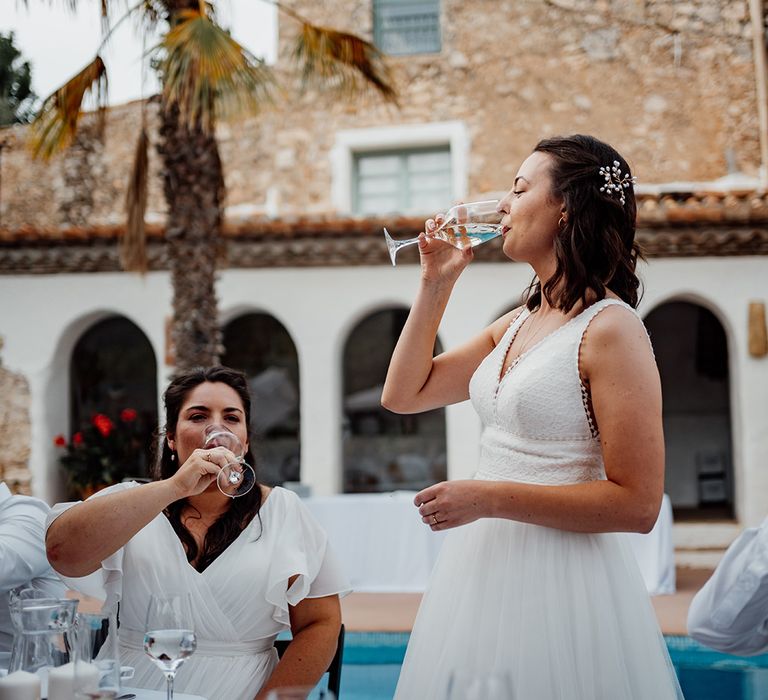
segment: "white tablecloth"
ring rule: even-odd
[[[400,491],[386,494],[348,494],[325,497],[311,497],[303,500],[327,532],[333,547],[349,577],[354,590],[360,592],[420,592],[424,590],[446,532],[434,533],[422,522],[413,503],[415,492]],[[672,512],[669,498],[665,495],[659,519],[652,532],[646,535],[628,534],[628,539],[635,553],[648,590],[652,595],[675,592],[674,551],[672,541]]]
[[[444,532],[434,533],[422,522],[413,501],[416,492],[400,491],[384,494],[348,494],[325,497],[311,497],[303,500],[327,532],[334,551],[338,555],[355,591],[362,592],[420,592],[424,590],[444,537]]]
[[[673,594],[676,590],[676,582],[673,535],[673,518],[671,502],[668,495],[664,494],[659,516],[653,530],[647,534],[628,533],[627,535],[636,557],[648,591],[652,595]]]

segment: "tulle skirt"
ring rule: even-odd
[[[453,531],[446,537],[411,635],[395,696],[397,700],[445,700],[452,671],[477,673],[506,672],[511,680],[515,700],[670,700],[683,698],[646,589],[628,544],[621,533],[593,534],[574,533],[502,519],[482,519]]]

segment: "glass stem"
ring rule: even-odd
[[[166,674],[167,686],[167,700],[173,700],[173,692],[174,674]]]

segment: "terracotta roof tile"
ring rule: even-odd
[[[728,226],[728,233],[720,231],[715,240],[725,243],[726,239],[731,240],[735,230],[742,227],[751,232],[756,226],[768,227],[768,194],[754,190],[721,192],[703,190],[694,192],[671,192],[638,195],[638,236],[647,235],[660,230],[686,229],[676,233],[677,240],[692,244],[694,240],[702,241],[719,227]],[[227,241],[253,241],[318,240],[380,237],[385,225],[395,237],[414,235],[423,227],[423,217],[400,216],[380,218],[352,217],[338,217],[331,215],[319,215],[314,217],[229,219],[224,222],[223,235]],[[124,229],[122,223],[87,227],[37,227],[26,225],[13,229],[0,227],[0,248],[83,245],[118,240]],[[161,243],[165,229],[162,224],[153,223],[146,226],[148,241]]]

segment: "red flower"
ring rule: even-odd
[[[61,433],[54,438],[54,445],[58,447],[65,447],[67,444],[65,437]]]
[[[125,422],[131,422],[135,421],[137,417],[137,411],[131,408],[126,408],[121,411],[120,415],[120,419]]]
[[[84,441],[83,434],[80,432],[76,432],[72,437],[72,443],[75,445],[81,445]]]
[[[94,425],[103,437],[108,437],[114,428],[114,425],[110,419],[105,414],[97,414],[93,417],[92,421]]]

